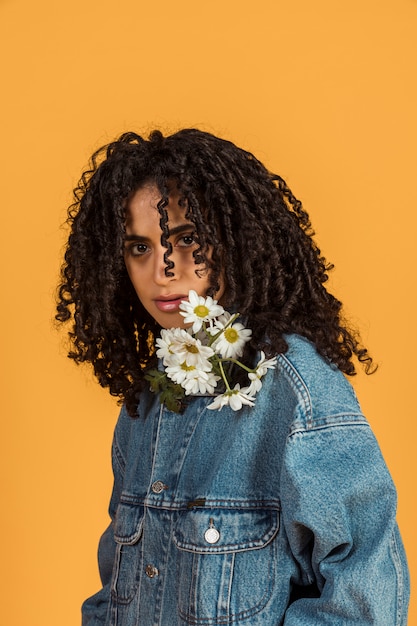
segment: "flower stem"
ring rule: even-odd
[[[223,359],[219,359],[219,363],[224,362],[231,362],[237,365],[249,373],[254,373],[256,372],[256,368],[250,368],[244,365],[244,364],[237,360],[232,358],[225,358]]]
[[[222,360],[220,360],[218,361],[221,375],[226,386],[228,392],[232,391],[231,390],[226,376],[224,370],[222,362]]]

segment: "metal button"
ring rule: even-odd
[[[158,480],[154,482],[151,487],[152,492],[156,494],[160,494],[163,491],[168,489],[167,485],[166,485],[160,480]]]
[[[209,528],[205,533],[204,537],[207,542],[211,544],[217,543],[220,537],[220,533],[214,528]]]
[[[150,564],[148,564],[145,569],[145,572],[148,577],[151,578],[157,577],[159,574],[159,573],[158,569],[154,566]]]
[[[205,532],[204,537],[207,542],[207,543],[212,544],[217,543],[219,540],[220,536],[220,532],[214,527],[214,523],[212,518],[210,518],[209,527]]]

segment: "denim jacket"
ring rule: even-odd
[[[83,626],[207,626],[235,624],[245,626],[310,626],[314,624],[405,626],[410,584],[404,551],[395,520],[396,492],[376,441],[361,411],[353,390],[341,372],[325,362],[309,342],[295,335],[288,337],[289,351],[279,356],[277,369],[268,371],[253,408],[244,407],[236,413],[224,406],[219,412],[205,409],[213,398],[193,397],[182,415],[169,412],[152,393],[144,393],[139,406],[139,418],[131,419],[123,408],[115,430],[113,449],[114,488],[110,506],[111,524],[100,541],[99,562],[103,588],[83,604]]]

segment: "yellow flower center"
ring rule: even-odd
[[[185,361],[181,364],[181,369],[185,371],[192,371],[196,369],[195,366],[192,365],[188,366]]]
[[[224,335],[226,339],[229,343],[235,343],[239,338],[239,334],[235,329],[231,328],[227,328],[224,332]]]
[[[186,349],[189,353],[196,354],[199,352],[199,351],[196,345],[192,344],[188,344],[186,345]]]
[[[209,313],[209,309],[204,305],[199,305],[194,308],[194,314],[198,317],[202,318],[206,317]]]

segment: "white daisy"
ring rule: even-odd
[[[185,395],[206,394],[214,394],[214,389],[217,385],[217,381],[221,379],[219,376],[215,375],[211,372],[206,373],[200,371],[195,377],[191,377],[186,379],[182,384],[182,386],[185,390]]]
[[[204,346],[200,340],[189,335],[181,342],[179,342],[173,346],[172,350],[177,356],[180,361],[185,361],[187,365],[193,365],[208,372],[211,365],[208,361],[214,354],[214,350],[208,346]]]
[[[229,405],[232,410],[236,411],[241,409],[243,405],[254,406],[254,398],[247,391],[248,388],[244,388],[240,389],[240,385],[237,383],[233,389],[227,391],[223,394],[218,396],[207,408],[213,410],[217,409],[220,410],[224,406]]]
[[[173,328],[169,329],[161,329],[161,337],[156,339],[156,348],[157,346],[156,354],[158,358],[163,360],[164,365],[169,365],[171,362],[176,361],[175,355],[180,347],[192,337],[185,329],[179,328]]]
[[[218,353],[224,358],[238,358],[243,354],[245,343],[249,341],[252,333],[251,329],[247,329],[240,323],[235,323],[228,326],[214,342],[213,347],[217,353]]]
[[[262,383],[259,376],[255,373],[249,373],[248,376],[250,380],[250,384],[247,388],[249,394],[254,395],[262,388]]]
[[[261,389],[262,385],[261,378],[266,374],[268,369],[275,369],[277,361],[277,356],[270,359],[266,359],[263,351],[261,351],[261,358],[258,363],[256,367],[256,371],[248,374],[248,376],[251,382],[246,392],[250,395],[254,395]]]
[[[190,290],[188,297],[188,301],[183,300],[180,304],[180,314],[185,317],[184,322],[187,324],[192,324],[192,332],[197,333],[202,328],[203,322],[207,322],[211,323],[212,320],[222,314],[224,310],[222,306],[217,304],[217,301],[209,296],[205,298],[197,294],[194,290]]]
[[[277,357],[274,357],[270,359],[266,359],[265,354],[262,350],[260,353],[261,357],[256,367],[257,374],[261,377],[265,375],[266,374],[268,369],[273,369],[276,367],[277,361]]]
[[[228,405],[229,403],[229,396],[228,396],[224,393],[225,394],[218,395],[213,402],[208,405],[207,408],[211,410],[221,410],[222,407]]]
[[[184,361],[174,365],[167,366],[166,370],[167,376],[176,383],[181,385],[185,389],[186,395],[197,393],[213,393],[214,388],[217,384],[219,377],[214,375],[211,371],[211,364],[209,363],[207,367],[199,365],[199,368],[193,365],[189,365]]]

